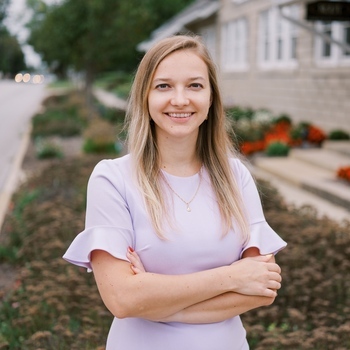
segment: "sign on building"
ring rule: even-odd
[[[332,21],[350,21],[350,2],[342,1],[315,1],[307,4],[306,19],[309,20]]]

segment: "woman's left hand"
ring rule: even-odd
[[[130,247],[127,250],[127,258],[129,259],[130,263],[130,267],[133,272],[135,275],[138,274],[146,272],[146,271],[140,258],[136,252]]]

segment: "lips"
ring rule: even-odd
[[[174,118],[186,118],[190,117],[193,113],[191,112],[188,112],[184,113],[166,113],[169,117]]]

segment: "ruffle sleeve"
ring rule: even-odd
[[[134,243],[133,225],[126,196],[125,183],[125,175],[119,170],[118,163],[108,160],[103,160],[96,165],[90,177],[87,188],[87,202],[85,224],[85,230],[78,234],[73,241],[66,252],[63,257],[67,261],[76,265],[84,267],[91,271],[90,257],[93,250],[103,250],[120,259],[126,260],[126,254],[128,246],[133,247]]]
[[[78,234],[69,247],[63,257],[65,260],[73,264],[86,268],[89,272],[92,270],[91,263],[91,252],[94,250],[104,250],[116,258],[128,261],[126,254],[127,247],[132,245],[132,233],[127,230],[114,227],[108,227],[100,226],[98,227],[90,227]]]
[[[259,193],[254,180],[251,174],[245,165],[240,160],[236,160],[233,164],[234,171],[238,180],[238,184],[241,189],[242,197],[250,229],[250,236],[243,248],[241,254],[250,247],[257,247],[262,255],[274,253],[275,254],[287,246],[287,244],[269,225],[266,221],[263,211]]]
[[[286,247],[287,243],[272,229],[266,221],[261,221],[263,222],[256,223],[250,226],[250,237],[243,249],[241,255],[242,255],[244,251],[251,247],[255,247],[259,249],[261,255],[272,254],[270,253],[277,254],[281,250]]]

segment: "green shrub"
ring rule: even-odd
[[[116,144],[114,143],[101,142],[91,139],[86,139],[84,142],[83,146],[83,150],[85,153],[94,154],[115,154],[117,153]]]
[[[328,136],[328,139],[333,140],[349,140],[350,138],[350,134],[347,132],[340,129],[336,129],[331,131]]]
[[[290,117],[286,114],[282,114],[278,116],[274,119],[275,124],[276,123],[286,123],[290,125],[292,124],[292,121]]]
[[[33,138],[40,136],[44,137],[49,136],[56,136],[67,137],[80,135],[83,129],[86,125],[90,115],[90,112],[86,105],[84,96],[79,92],[73,91],[67,94],[49,96],[43,103],[44,111],[34,116],[32,120],[32,124],[33,128],[32,133]]]
[[[37,158],[41,159],[58,158],[63,158],[63,153],[58,145],[57,145],[50,141],[43,140],[40,138],[36,140],[35,144],[36,150],[36,154]]]
[[[243,119],[252,120],[254,116],[254,110],[250,108],[245,108],[236,106],[226,110],[226,113],[229,118],[234,120],[237,121]]]
[[[289,153],[290,147],[285,143],[277,141],[278,142],[273,142],[268,145],[266,149],[266,154],[269,156],[287,156]]]
[[[100,113],[101,117],[112,123],[117,124],[124,124],[125,116],[125,111],[118,109],[113,108],[109,108],[101,104],[99,104],[98,107],[99,115]]]
[[[94,119],[87,128],[84,133],[84,138],[83,151],[86,153],[109,153],[116,154],[117,152],[116,148],[117,136],[116,128],[111,123],[101,119]]]
[[[133,79],[133,75],[131,74],[120,71],[112,72],[106,73],[100,76],[95,85],[106,90],[114,93],[122,98],[127,98],[129,94],[131,87]]]
[[[38,137],[55,136],[67,137],[74,136],[81,134],[84,125],[80,119],[75,118],[61,110],[47,110],[42,114],[38,114],[33,117],[32,122],[33,127],[32,132],[32,137],[34,138]]]

